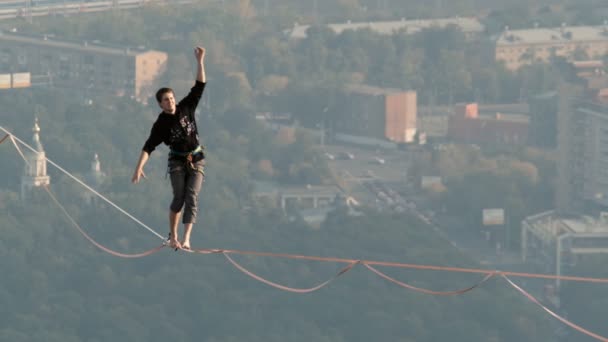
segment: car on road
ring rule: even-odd
[[[340,152],[338,155],[339,158],[343,160],[351,160],[355,159],[355,157],[353,153],[347,152],[343,151],[345,152]]]
[[[374,157],[373,160],[374,163],[382,165],[385,164],[385,159],[378,157]]]

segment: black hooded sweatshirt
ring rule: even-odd
[[[200,145],[195,117],[195,110],[203,93],[206,84],[197,80],[187,96],[182,99],[176,106],[176,110],[175,114],[160,113],[151,130],[150,135],[143,147],[143,150],[150,154],[154,151],[159,144],[164,143],[169,146],[171,150],[180,153],[185,153],[193,151]],[[196,155],[196,160],[204,159],[204,154]]]

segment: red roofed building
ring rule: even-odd
[[[495,112],[485,115],[479,115],[479,106],[475,103],[461,104],[455,106],[454,113],[448,118],[448,138],[458,142],[467,143],[519,144],[525,144],[528,136],[529,120],[529,116],[518,114],[503,114],[499,112]]]

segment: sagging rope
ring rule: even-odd
[[[280,253],[257,252],[233,250],[211,249],[189,249],[184,251],[202,254],[223,254],[233,266],[245,274],[263,283],[281,290],[297,293],[308,293],[316,291],[326,286],[338,277],[353,269],[358,264],[362,264],[371,271],[383,278],[402,287],[418,292],[433,295],[449,296],[454,295],[460,295],[475,289],[495,276],[500,275],[515,289],[531,301],[539,306],[556,319],[579,332],[603,342],[608,342],[608,338],[602,336],[584,328],[562,317],[544,305],[533,296],[511,280],[507,275],[522,277],[600,283],[608,283],[608,279],[602,278],[581,277],[548,275],[544,274],[501,271],[491,271],[478,269],[386,262],[299,255]],[[228,254],[252,255],[329,262],[347,263],[349,264],[330,279],[316,286],[305,289],[297,289],[278,284],[255,274],[233,260]],[[485,274],[484,278],[476,284],[461,290],[451,291],[434,291],[413,286],[397,280],[376,269],[372,265],[423,270],[432,270],[448,272],[471,273],[478,273]],[[115,256],[126,258],[138,258],[148,256],[157,252],[166,246],[165,238],[141,222],[124,210],[47,158],[44,159],[48,162],[130,218],[151,232],[165,241],[161,246],[136,254],[125,254],[110,249],[98,243],[82,229],[53,194],[47,186],[43,187],[51,198],[83,236],[101,250]],[[22,158],[28,163],[27,159],[17,144],[17,141],[37,154],[37,151],[0,126],[0,130],[8,133],[0,142],[5,142],[8,136]]]
[[[128,217],[132,220],[158,237],[164,241],[165,237],[155,231],[133,216],[98,192],[77,178],[57,164],[51,160],[45,157],[45,160],[63,173],[94,194]],[[26,143],[1,126],[0,125],[0,129],[10,136],[15,146],[17,146],[16,141],[35,153],[39,152]],[[25,160],[27,164],[27,160],[21,151],[19,152],[24,160]],[[18,147],[16,148],[20,151]]]
[[[140,253],[132,254],[127,254],[116,251],[108,248],[104,246],[97,242],[85,232],[67,211],[63,205],[57,199],[47,186],[44,186],[45,191],[46,191],[53,201],[62,211],[66,215],[70,221],[85,238],[95,246],[107,253],[117,257],[126,258],[139,258],[148,256],[153,254],[159,251],[167,245],[164,243],[157,247]]]

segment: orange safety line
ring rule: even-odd
[[[327,262],[352,263],[358,261],[364,264],[374,266],[385,266],[389,267],[441,271],[465,273],[487,274],[491,272],[498,274],[517,277],[547,279],[556,280],[601,283],[608,283],[608,278],[579,277],[577,276],[562,276],[534,273],[517,272],[481,269],[426,265],[405,263],[350,259],[344,258],[311,256],[281,253],[248,251],[224,249],[193,249],[190,251],[202,254],[227,253],[232,254],[249,255],[271,257],[294,259]]]
[[[506,276],[503,274],[502,276],[509,284],[526,297],[531,301],[540,306],[544,310],[552,316],[561,322],[578,331],[584,334],[604,342],[608,342],[608,338],[602,336],[586,329],[564,318],[551,310],[544,305],[538,300],[526,291],[517,285]]]
[[[358,262],[355,262],[348,265],[341,270],[335,275],[331,278],[316,286],[309,288],[302,289],[300,288],[294,288],[281,285],[261,277],[248,270],[239,264],[226,253],[222,253],[228,260],[231,263],[239,270],[249,276],[261,282],[278,289],[290,292],[297,293],[310,293],[318,290],[324,287],[337,278],[352,269]]]
[[[140,253],[134,254],[127,254],[115,251],[106,247],[102,245],[97,242],[86,233],[78,224],[53,194],[47,186],[43,186],[43,187],[55,203],[63,212],[77,229],[87,240],[100,249],[105,252],[112,255],[123,258],[139,258],[148,256],[157,252],[164,248],[165,244],[159,246],[149,250]]]
[[[47,158],[44,159],[53,166],[90,191],[94,194],[141,226],[149,231],[164,241],[165,239],[164,237],[155,231],[114,203],[98,192],[64,169],[59,165]],[[12,141],[15,147],[26,164],[29,165],[29,163],[25,156],[17,144],[18,142],[27,148],[34,153],[39,153],[35,149],[16,137],[6,130],[0,126],[0,130],[1,130],[9,134]]]
[[[7,134],[0,140],[0,144],[1,144],[11,135]]]
[[[450,291],[437,291],[421,288],[402,282],[391,277],[371,266],[365,263],[363,265],[370,270],[379,276],[385,279],[402,287],[415,291],[427,294],[442,296],[450,296],[463,294],[472,290],[480,286],[487,281],[492,278],[498,273],[494,272],[488,272],[482,280],[475,284],[469,287],[460,290]]]

